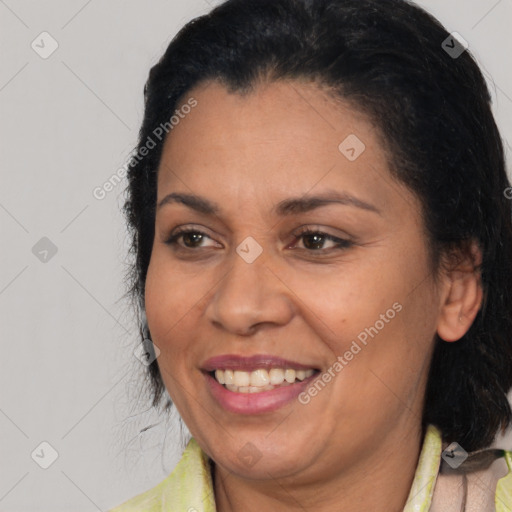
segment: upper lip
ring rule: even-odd
[[[266,354],[258,354],[250,356],[243,356],[232,354],[226,354],[213,357],[207,360],[202,364],[201,369],[205,371],[210,372],[218,369],[227,370],[253,371],[258,369],[287,368],[300,370],[317,369],[312,365],[307,365],[279,357]]]

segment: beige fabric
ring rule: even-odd
[[[487,469],[473,472],[467,475],[467,501],[465,509],[463,508],[463,476],[460,474],[447,474],[439,473],[437,479],[434,491],[430,512],[461,512],[463,509],[466,512],[495,512],[495,495],[497,483],[499,479],[507,475],[508,469],[504,457],[494,461]],[[501,504],[507,508],[512,506],[512,504]]]

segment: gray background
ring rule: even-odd
[[[99,201],[92,192],[110,178],[126,161],[136,142],[143,111],[142,91],[150,66],[157,61],[178,29],[188,20],[209,10],[214,3],[203,0],[170,1],[82,0],[40,2],[24,0],[0,0],[0,127],[0,216],[1,236],[0,295],[2,354],[0,361],[0,511],[103,511],[157,484],[169,473],[181,455],[180,432],[175,418],[166,423],[150,408],[147,396],[138,397],[143,366],[133,354],[136,332],[129,304],[122,299],[127,246],[126,231],[120,209],[125,180]],[[506,142],[509,162],[512,137],[512,73],[509,59],[512,52],[512,0],[433,0],[418,2],[440,18],[449,31],[459,31],[489,78],[497,120]],[[52,450],[39,444],[46,440],[59,455],[47,470],[37,464],[51,462]],[[59,44],[57,50],[45,59],[41,57],[54,44],[45,31]],[[157,425],[138,435],[140,428]],[[507,435],[508,446],[512,446],[512,434]]]

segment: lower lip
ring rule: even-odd
[[[210,392],[216,401],[226,410],[233,413],[250,415],[275,411],[276,410],[291,402],[319,375],[316,373],[302,381],[296,381],[295,383],[270,390],[253,393],[242,393],[229,391],[208,373],[204,372],[208,386]]]

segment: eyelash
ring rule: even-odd
[[[346,250],[355,244],[352,241],[335,237],[327,233],[317,230],[309,228],[302,228],[299,232],[294,235],[296,239],[300,239],[308,235],[316,234],[321,236],[326,240],[337,242],[337,246],[329,249],[300,249],[312,253],[324,253],[333,250]],[[196,250],[202,247],[192,248],[180,246],[177,241],[185,235],[188,234],[198,234],[210,238],[206,233],[193,229],[182,229],[180,228],[164,242],[169,245],[175,246],[179,249],[184,250]]]

